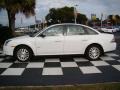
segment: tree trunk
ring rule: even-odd
[[[13,12],[12,14],[10,10],[7,10],[9,23],[9,31],[12,36],[16,35],[15,34],[15,14]]]

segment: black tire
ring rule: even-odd
[[[21,62],[26,62],[26,61],[29,61],[30,59],[32,59],[33,56],[33,53],[32,50],[29,47],[26,46],[18,46],[18,47],[16,47],[15,51],[14,51],[14,56],[17,60]],[[26,51],[26,57],[28,55],[28,57],[26,59],[22,59],[22,55],[20,60],[20,56],[18,56],[23,54],[20,54],[20,49],[22,51],[22,50],[25,50]],[[24,55],[24,54],[23,55]]]
[[[102,50],[100,46],[98,45],[93,45],[89,46],[86,50],[85,55],[87,58],[87,59],[91,60],[95,60],[99,59],[99,58],[102,54]],[[92,49],[95,49],[93,53],[92,50]]]

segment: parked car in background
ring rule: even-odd
[[[108,27],[104,27],[100,29],[104,32],[106,32],[113,33],[118,31],[118,28],[114,28],[110,26]]]
[[[92,28],[85,25],[77,24],[72,24],[66,23],[68,24],[59,24],[53,25],[35,34],[29,36],[25,36],[13,38],[8,40],[5,42],[3,50],[4,50],[4,54],[13,56],[19,60],[20,61],[25,61],[30,60],[33,56],[44,55],[58,55],[77,54],[84,54],[87,58],[91,60],[95,60],[99,58],[104,52],[112,51],[116,49],[116,43],[113,35],[111,34],[100,33],[100,32]]]
[[[112,27],[118,31],[120,31],[120,26],[114,26]]]
[[[99,31],[101,30],[101,27],[99,26],[94,26],[93,28]]]

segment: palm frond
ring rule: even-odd
[[[5,8],[5,9],[10,11],[10,12],[15,14],[19,12],[23,13],[23,15],[24,13],[26,17],[28,17],[35,14],[34,9],[35,9],[35,5],[36,1],[34,0],[0,0],[0,9]]]

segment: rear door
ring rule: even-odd
[[[84,47],[84,45],[86,42],[87,41],[85,36],[83,35],[84,31],[83,32],[82,27],[74,25],[70,25],[68,26],[67,27],[67,35],[65,36],[64,51],[65,54],[76,54],[82,52],[82,50]]]
[[[94,39],[97,33],[96,32],[89,29],[85,27],[78,25],[71,25],[67,26],[67,35],[65,36],[64,49],[64,53],[67,54],[84,54],[84,52],[86,48],[90,43],[91,40]]]

